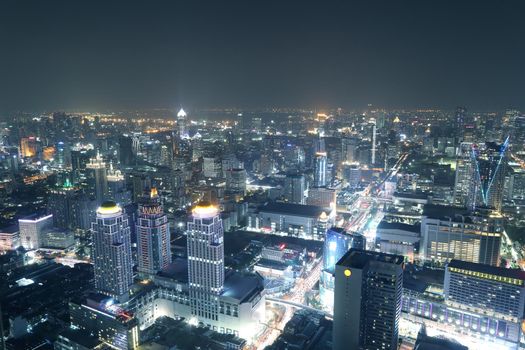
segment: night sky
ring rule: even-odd
[[[0,110],[44,110],[67,109],[83,110],[131,108],[174,108],[182,104],[189,108],[224,107],[298,107],[321,108],[331,107],[360,108],[369,104],[390,108],[436,107],[450,109],[463,104],[470,110],[493,110],[511,107],[525,109],[524,89],[525,75],[525,2],[521,1],[358,1],[225,1],[46,1],[0,0]]]

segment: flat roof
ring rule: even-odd
[[[358,249],[352,248],[338,261],[336,265],[340,266],[358,268],[363,268],[368,262],[373,261],[377,261],[387,263],[391,263],[397,265],[401,265],[404,261],[404,257],[400,255],[389,254],[369,251]]]
[[[522,280],[525,281],[525,271],[518,269],[510,269],[488,265],[456,260],[453,259],[448,263],[447,268],[454,268],[473,271],[495,275],[505,277]]]
[[[330,209],[317,206],[313,205],[306,205],[290,203],[278,202],[271,202],[259,208],[259,212],[265,212],[283,214],[295,216],[310,217],[318,217],[324,212],[328,214]]]
[[[469,211],[465,208],[461,207],[447,206],[442,205],[426,204],[423,209],[423,216],[435,219],[449,220],[450,217],[454,221],[461,221],[461,217],[456,217],[456,215],[460,215],[465,216],[466,222],[467,222],[471,219],[467,217],[470,215]]]
[[[240,301],[241,303],[251,299],[256,295],[261,293],[264,289],[264,279],[258,274],[247,274],[230,271],[225,277],[224,289],[221,296],[232,298]]]
[[[103,342],[87,333],[87,332],[80,330],[66,329],[59,334],[59,335],[72,341],[86,348],[91,349],[97,347]]]
[[[420,232],[420,226],[416,224],[414,225],[407,224],[394,222],[390,222],[384,221],[382,220],[379,224],[377,228],[378,229],[395,229],[418,233]]]

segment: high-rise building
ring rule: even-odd
[[[188,136],[187,123],[186,119],[187,115],[185,111],[182,108],[178,111],[177,116],[177,120],[178,134],[181,139],[183,138],[187,138]]]
[[[26,137],[21,139],[20,142],[20,151],[21,155],[25,158],[29,158],[37,156],[37,155],[39,151],[39,144],[38,139],[32,136],[30,137]]]
[[[128,217],[123,211],[115,202],[108,201],[103,203],[97,210],[96,221],[92,224],[93,238],[93,257],[95,280],[95,287],[97,291],[106,295],[114,297],[124,302],[128,297],[129,289],[133,281],[131,246],[130,230],[128,221]]]
[[[108,198],[123,206],[127,205],[131,203],[131,193],[126,187],[126,183],[125,178],[121,171],[113,168],[112,164],[110,164],[110,168],[107,174],[108,194]]]
[[[305,193],[306,187],[304,175],[300,174],[287,174],[285,179],[284,188],[284,196],[286,200],[291,203],[301,204],[305,204]]]
[[[233,168],[226,171],[226,193],[231,194],[242,196],[246,195],[246,181],[247,179],[246,170],[241,168]]]
[[[206,324],[206,320],[217,321],[219,317],[219,304],[218,297],[223,290],[224,284],[224,255],[223,226],[218,207],[203,201],[192,210],[192,216],[190,220],[187,224],[187,248],[189,281],[190,301],[191,311],[192,315]]]
[[[500,249],[503,231],[502,217],[491,211],[482,211],[470,212],[462,208],[433,205],[426,205],[423,210],[423,216],[421,222],[420,258],[424,260],[446,262],[452,259],[457,259],[470,262],[487,264],[497,266],[500,261]]]
[[[457,107],[455,112],[454,121],[454,129],[457,134],[457,135],[463,142],[463,132],[466,121],[467,111],[465,107]]]
[[[504,189],[504,184],[507,165],[507,157],[506,153],[509,142],[509,138],[507,138],[504,143],[500,145],[492,142],[488,142],[479,147],[473,147],[471,153],[471,157],[473,165],[473,174],[469,190],[468,203],[468,208],[474,210],[478,207],[488,207],[500,211],[502,206],[502,202]]]
[[[318,152],[315,154],[314,173],[314,187],[322,187],[326,186],[327,183],[326,178],[327,156],[326,152]]]
[[[335,267],[335,288],[333,334],[333,350],[357,349],[370,350],[398,350],[398,332],[401,310],[404,258],[400,256],[355,249],[350,249],[337,263]]]
[[[147,274],[154,274],[160,271],[166,267],[171,263],[170,236],[169,225],[167,215],[165,214],[159,197],[156,188],[152,188],[147,195],[144,196],[139,203],[137,223],[136,225],[138,249],[138,271]]]
[[[120,164],[125,166],[129,166],[134,164],[133,141],[133,139],[129,136],[123,135],[119,137],[119,158]]]
[[[474,175],[472,157],[472,143],[466,142],[462,142],[459,147],[457,152],[456,165],[455,180],[453,200],[454,205],[462,207],[466,207],[468,202],[468,196],[472,180]]]
[[[491,316],[516,323],[522,322],[525,308],[525,272],[519,269],[510,269],[456,260],[452,260],[446,265],[444,287],[445,303],[451,307],[469,312]]]
[[[95,158],[91,158],[89,163],[86,166],[86,171],[88,186],[88,192],[90,196],[96,199],[97,204],[101,204],[108,195],[108,191],[107,172],[106,165],[101,156],[98,153]]]
[[[62,186],[52,189],[49,192],[47,209],[49,213],[53,215],[53,223],[55,227],[63,229],[71,229],[75,228],[75,220],[76,216],[74,203],[75,199],[78,194],[78,190],[67,178]]]
[[[42,238],[43,234],[52,228],[53,224],[53,215],[48,215],[32,214],[34,215],[27,216],[18,220],[19,224],[20,240],[20,244],[26,249],[37,249],[41,247]]]
[[[343,228],[333,227],[326,231],[323,249],[323,269],[320,278],[320,298],[324,309],[332,313],[333,312],[334,294],[334,279],[335,265],[351,248],[362,249],[364,250],[366,246],[366,239],[364,236],[357,233],[348,233]]]

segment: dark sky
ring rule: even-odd
[[[104,1],[0,0],[0,110],[29,110],[175,107],[181,104],[193,108],[232,106],[243,107],[287,106],[360,108],[368,103],[386,107],[430,107],[453,108],[457,105],[465,105],[471,110],[490,110],[510,107],[525,108],[523,84],[525,80],[525,2],[499,0],[491,2],[463,0],[445,1],[418,0],[414,1],[262,1]]]

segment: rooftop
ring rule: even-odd
[[[420,233],[420,229],[419,225],[413,225],[401,223],[384,221],[382,220],[379,224],[377,228],[378,230],[381,229],[395,229],[412,232],[416,233]]]
[[[357,268],[362,269],[368,262],[373,261],[377,261],[387,263],[391,263],[396,265],[400,265],[404,263],[404,257],[399,255],[388,254],[357,249],[351,249],[338,261],[336,265]]]
[[[89,349],[95,348],[96,347],[103,343],[102,342],[88,333],[80,330],[67,329],[60,333],[60,337],[61,336]]]
[[[260,210],[262,212],[274,213],[291,215],[295,216],[310,217],[318,217],[328,209],[317,206],[311,205],[304,205],[291,203],[277,202],[271,202],[261,207]]]
[[[452,260],[448,263],[447,268],[454,268],[484,273],[498,276],[511,278],[525,281],[525,271],[518,269],[510,269],[493,266],[489,265],[473,263],[464,261],[456,260]]]
[[[224,286],[224,290],[221,296],[232,298],[242,303],[252,299],[252,298],[261,293],[264,289],[264,280],[260,275],[256,274],[244,274],[235,272],[231,272],[226,275]]]

